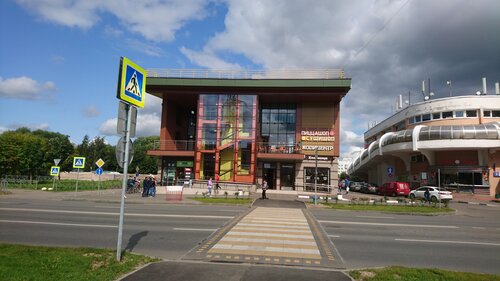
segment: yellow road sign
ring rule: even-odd
[[[119,82],[118,87],[117,98],[129,103],[138,107],[143,108],[145,104],[145,100],[146,76],[146,71],[142,68],[127,58],[122,56],[120,63],[119,74]]]
[[[100,158],[100,159],[96,161],[96,165],[100,168],[101,167],[106,163]]]

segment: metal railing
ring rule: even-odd
[[[181,140],[155,140],[153,143],[152,150],[156,150],[175,151],[194,151],[195,149],[195,141]]]
[[[255,144],[258,146],[257,147],[257,151],[260,153],[285,154],[298,154],[302,153],[301,145],[299,143],[291,144],[281,144],[277,143],[275,144],[271,143],[259,142]]]
[[[294,70],[290,69],[268,70],[240,70],[194,69],[164,69],[152,68],[147,70],[147,77],[181,78],[233,79],[264,79],[345,79],[345,74],[343,69],[300,69]]]

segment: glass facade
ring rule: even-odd
[[[295,147],[296,127],[296,104],[263,104],[261,108],[260,125],[261,123],[261,136],[265,147],[272,150],[283,149],[291,150]]]
[[[221,181],[238,181],[247,182],[252,181],[254,173],[255,154],[254,152],[256,133],[257,99],[255,95],[229,95],[231,94],[219,95],[214,94],[212,95],[200,95],[200,100],[198,104],[197,154],[196,155],[197,161],[201,161],[199,170],[199,179],[205,179],[214,178],[215,174],[219,174]]]

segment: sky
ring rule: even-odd
[[[278,69],[344,69],[347,77],[352,78],[352,88],[341,103],[341,156],[353,155],[363,147],[363,134],[371,123],[382,121],[394,113],[396,100],[400,94],[412,104],[423,100],[421,81],[431,82],[431,90],[436,98],[459,95],[471,95],[482,89],[482,77],[487,77],[489,94],[494,94],[494,83],[500,81],[500,0],[319,0],[315,1],[297,0],[164,0],[0,0],[0,132],[24,127],[58,132],[69,136],[72,143],[79,144],[87,134],[91,139],[100,136],[113,145],[117,142],[116,127],[118,104],[116,89],[120,56],[127,57],[144,68],[163,68],[267,70]],[[138,110],[137,136],[159,135],[162,100],[147,94],[145,108]]]

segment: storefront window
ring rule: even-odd
[[[317,184],[320,185],[329,185],[330,183],[330,179],[329,177],[330,173],[330,169],[328,168],[317,168]],[[304,178],[304,183],[307,189],[310,187],[314,187],[315,179],[315,168],[313,167],[305,167],[304,170],[305,177]]]

